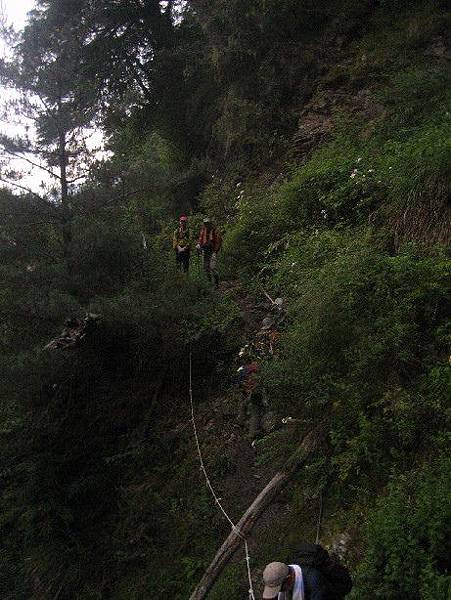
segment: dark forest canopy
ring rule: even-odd
[[[320,541],[330,547],[343,539],[345,559],[356,582],[350,598],[446,600],[449,593],[449,398],[451,390],[449,140],[449,16],[444,2],[388,0],[181,0],[38,0],[22,33],[3,32],[14,42],[12,56],[1,61],[0,78],[18,94],[10,109],[32,124],[22,137],[1,136],[0,180],[10,184],[0,190],[0,531],[4,541],[0,555],[0,598],[7,600],[188,598],[229,531],[202,481],[190,427],[188,399],[189,355],[192,351],[196,412],[209,473],[236,519],[319,421],[326,431],[324,444],[250,534],[251,567],[256,591],[266,561],[292,559],[291,549],[302,538],[315,539],[320,498],[324,506]],[[249,344],[269,308],[268,298],[282,297],[286,312],[273,355],[261,360],[258,384],[264,393],[267,428],[258,440],[250,440],[235,382],[240,349]],[[205,215],[217,222],[225,241],[217,259],[222,282],[218,292],[210,288],[193,251],[189,277],[177,270],[171,245],[177,217],[187,213],[194,238]],[[222,575],[209,596],[214,600],[247,596],[245,564],[238,557]],[[88,315],[101,315],[83,341],[63,349],[49,350],[66,322],[79,324]],[[9,159],[19,156],[42,167],[51,179],[53,189],[31,190]],[[100,158],[87,147],[87,131],[101,131],[107,148]]]

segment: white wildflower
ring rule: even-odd
[[[281,420],[283,424],[286,424],[292,421],[293,421],[293,417],[289,416],[282,418],[282,420]]]

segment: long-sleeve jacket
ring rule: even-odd
[[[303,566],[302,568],[305,590],[306,600],[327,600],[329,599],[327,583],[322,573],[315,568]]]
[[[332,600],[328,593],[327,582],[321,572],[313,567],[307,566],[302,566],[302,576],[304,587],[304,592],[305,600]],[[293,591],[288,591],[279,593],[279,598],[283,600],[293,600]],[[296,573],[296,579],[298,576]]]
[[[220,250],[222,243],[222,239],[221,235],[218,230],[214,227],[209,228],[202,226],[199,234],[198,243],[201,248],[210,248],[213,252],[217,252]]]
[[[183,248],[190,248],[191,242],[191,238],[189,229],[182,230],[179,226],[174,232],[173,237],[173,241],[172,245],[174,250],[179,246]]]

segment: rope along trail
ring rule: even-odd
[[[242,538],[244,543],[246,567],[249,585],[249,600],[255,600],[255,595],[251,576],[250,563],[250,555],[246,538],[228,515],[216,493],[212,485],[206,469],[200,445],[198,433],[195,419],[192,384],[192,353],[190,350],[189,359],[189,393],[191,412],[191,418],[196,445],[200,464],[200,468],[205,478],[206,484],[212,495],[216,504],[219,508],[233,530]]]

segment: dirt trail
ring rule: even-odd
[[[221,497],[221,501],[233,520],[237,522],[248,507],[276,473],[277,469],[274,465],[261,460],[262,451],[260,443],[255,444],[248,438],[246,428],[239,425],[237,419],[240,391],[232,386],[226,394],[198,405],[196,418],[202,447],[208,450],[210,456],[221,457],[221,461],[224,465],[223,472],[218,476],[212,476],[212,483]],[[260,329],[262,320],[269,311],[269,302],[263,297],[261,305],[256,306],[250,298],[244,294],[239,281],[221,282],[220,287],[221,292],[231,295],[240,307],[242,312],[243,328],[246,343],[252,340]],[[283,494],[265,511],[248,540],[251,554],[255,556],[262,541],[271,536],[276,523],[279,529],[283,531],[284,525],[292,514],[292,508]],[[256,565],[254,558],[252,574],[256,590],[260,588],[262,569],[264,565]],[[242,552],[238,552],[231,562],[240,565],[243,561]],[[224,541],[218,537],[218,547]],[[243,567],[243,581],[245,584],[245,572]]]

